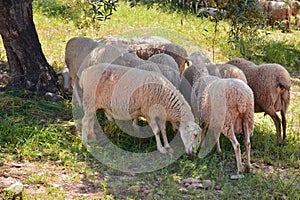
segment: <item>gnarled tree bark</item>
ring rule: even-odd
[[[16,87],[22,87],[34,91],[38,91],[43,93],[48,92],[58,92],[60,89],[57,80],[57,76],[54,70],[47,61],[43,53],[38,37],[33,20],[32,7],[32,0],[0,0],[0,32],[6,52],[9,66],[9,75],[11,78],[8,85]]]

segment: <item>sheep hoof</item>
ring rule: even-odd
[[[167,150],[169,154],[173,154],[174,152],[174,151],[171,147],[167,147]]]
[[[158,149],[160,153],[165,154],[168,152],[164,147],[162,147]]]
[[[92,134],[88,135],[88,140],[91,141],[96,141],[97,139],[96,135],[95,134]]]
[[[246,165],[244,169],[242,170],[245,172],[250,172],[251,170],[251,166]]]

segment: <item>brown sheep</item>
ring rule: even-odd
[[[264,112],[270,116],[273,120],[275,124],[276,128],[277,136],[277,144],[280,145],[285,140],[286,136],[286,114],[290,101],[290,89],[291,85],[290,76],[286,69],[282,66],[278,64],[268,64],[258,65],[258,66],[251,62],[240,58],[236,58],[229,61],[228,63],[236,66],[242,70],[247,78],[248,84],[254,93],[255,111],[256,113],[260,112]],[[281,115],[281,120],[276,113],[280,111]],[[282,123],[283,135],[282,139],[281,132],[281,125]]]

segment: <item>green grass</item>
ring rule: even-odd
[[[185,154],[168,167],[152,172],[132,175],[112,169],[97,161],[86,149],[82,144],[72,120],[72,106],[70,101],[58,102],[48,102],[32,93],[24,91],[7,91],[2,88],[0,95],[0,182],[9,178],[21,181],[25,186],[22,199],[64,199],[68,198],[77,199],[142,199],[299,199],[300,189],[300,103],[299,99],[300,85],[299,79],[293,77],[292,82],[291,104],[287,116],[287,138],[288,144],[278,147],[276,143],[275,129],[271,118],[262,114],[255,114],[255,128],[251,143],[252,147],[251,160],[253,168],[251,173],[245,174],[245,178],[237,180],[231,180],[230,175],[236,173],[236,164],[233,149],[228,139],[221,135],[221,155],[213,152],[203,159],[196,157],[191,160]],[[200,48],[212,56],[213,23],[207,19],[200,19],[190,15],[185,15],[175,12],[169,13],[138,6],[131,9],[122,3],[112,19],[87,28],[77,29],[75,21],[61,19],[60,16],[66,16],[66,7],[55,4],[57,12],[50,15],[47,10],[35,10],[34,19],[42,47],[49,63],[57,69],[61,69],[64,64],[64,50],[66,42],[74,36],[85,36],[94,38],[118,35],[126,37],[150,35],[156,34],[167,38],[184,46],[191,52]],[[300,32],[295,30],[291,33],[284,34],[275,30],[270,30],[270,34],[266,40],[257,45],[257,54],[249,54],[250,58],[258,63],[267,62],[278,62],[285,66],[292,75],[299,75],[299,56],[300,46],[297,42],[300,38]],[[104,131],[110,134],[110,139],[117,145],[124,149],[134,152],[150,152],[156,149],[155,138],[145,139],[133,138],[121,132],[115,123],[105,120],[103,113],[99,113],[98,118],[102,123]],[[226,21],[222,21],[216,40],[215,62],[222,62],[231,57],[240,56],[239,52],[226,42],[227,36],[225,31],[228,27]],[[213,185],[199,189],[186,189],[182,181],[190,177],[196,178],[204,185],[206,180],[210,180]],[[238,137],[243,155],[245,159],[245,147],[243,143],[243,137]],[[0,59],[5,61],[5,51],[0,43]],[[7,192],[0,192],[0,198],[11,198],[11,194]],[[20,169],[12,167],[15,162],[23,165]],[[256,52],[252,45],[248,52]]]

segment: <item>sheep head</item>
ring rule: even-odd
[[[179,127],[179,131],[185,147],[186,153],[190,155],[191,154],[196,152],[196,149],[198,145],[200,136],[202,131],[198,124],[192,121],[187,121],[189,122],[181,122]]]
[[[67,67],[64,67],[63,69],[57,72],[57,75],[62,75],[63,79],[63,83],[64,91],[67,92],[68,92],[71,86],[71,78],[69,70]]]

